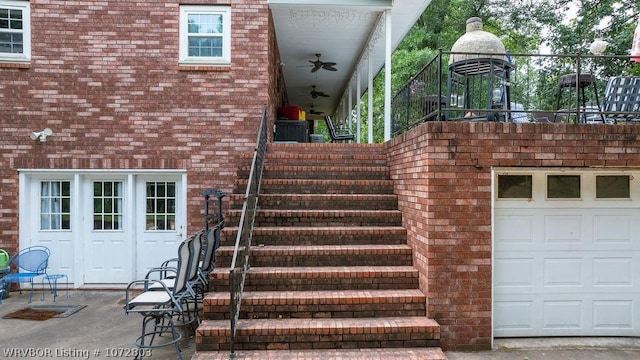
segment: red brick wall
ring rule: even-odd
[[[273,34],[266,0],[207,1],[195,0],[187,4],[232,4],[232,62],[230,66],[202,67],[182,67],[178,66],[179,1],[57,1],[31,0],[32,60],[28,67],[0,63],[0,162],[0,186],[0,248],[17,249],[18,168],[72,169],[186,169],[188,177],[188,216],[191,229],[201,226],[201,191],[207,187],[231,191],[241,153],[253,150],[263,106],[276,107],[271,102],[276,96],[270,90],[269,65],[276,61],[268,57]],[[46,144],[30,140],[28,133],[50,127],[55,132]]]
[[[427,295],[428,316],[437,320],[441,326],[442,346],[449,350],[465,350],[488,349],[491,343],[491,267],[492,242],[491,225],[491,167],[640,167],[640,125],[595,125],[434,122],[424,124],[388,142],[387,147],[391,172],[403,217],[404,226],[408,229],[408,241],[414,250],[414,263],[421,272],[421,288]]]

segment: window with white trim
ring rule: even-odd
[[[229,6],[198,6],[186,5],[180,7],[179,56],[179,62],[185,64],[217,65],[218,64],[230,64],[231,58],[231,10]]]
[[[68,181],[59,181],[40,181],[40,230],[71,230],[71,183]]]
[[[31,53],[30,18],[30,5],[29,1],[6,0],[0,0],[0,61],[29,61]]]

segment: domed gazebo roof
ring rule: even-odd
[[[504,46],[498,37],[490,33],[483,30],[483,25],[482,20],[478,17],[472,17],[467,20],[466,25],[466,33],[459,38],[452,46],[451,51],[453,53],[459,52],[464,53],[475,53],[473,54],[451,54],[449,64],[465,60],[481,58],[495,58],[507,61],[505,55],[506,51]]]

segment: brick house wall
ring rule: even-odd
[[[235,1],[195,0],[187,4],[232,4],[232,57],[230,66],[178,66],[179,1],[128,2],[124,1],[51,1],[31,0],[32,58],[30,64],[0,63],[0,160],[0,212],[0,247],[12,253],[18,249],[18,169],[186,169],[188,180],[188,207],[189,231],[201,226],[202,199],[199,193],[207,187],[230,192],[233,187],[241,154],[253,150],[263,106],[267,105],[271,120],[280,95],[273,87],[276,81],[269,68],[277,64],[273,26],[268,15],[268,1],[242,0]],[[28,139],[30,131],[41,131],[46,126],[55,131],[45,144]]]
[[[447,350],[468,350],[489,349],[491,345],[492,275],[492,226],[491,171],[493,167],[615,167],[640,168],[640,127],[633,125],[597,125],[434,122],[424,124],[386,143],[391,172],[403,217],[403,223],[408,231],[408,242],[414,250],[414,262],[421,274],[420,287],[427,296],[427,316],[434,318],[441,326],[442,347]]]

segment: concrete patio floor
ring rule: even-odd
[[[0,359],[36,358],[41,359],[132,359],[136,348],[134,342],[139,335],[142,316],[138,314],[126,315],[123,309],[124,290],[71,290],[67,298],[64,290],[60,291],[55,303],[50,292],[46,293],[45,300],[41,300],[42,291],[34,292],[33,303],[28,304],[29,291],[13,292],[0,305],[0,325],[2,332],[0,339]],[[640,360],[640,338],[544,338],[542,339],[500,339],[495,341],[495,350],[474,352],[444,352],[450,360]],[[44,321],[9,319],[1,318],[7,314],[32,305],[87,305],[81,310],[65,318],[52,318]],[[153,350],[149,359],[157,360],[176,359],[175,347],[170,346]],[[181,342],[182,355],[185,360],[190,359],[195,353],[194,339],[189,346]],[[130,356],[123,356],[128,352]]]
[[[43,302],[41,298],[42,291],[34,292],[32,304],[28,303],[29,291],[11,292],[9,297],[4,299],[0,305],[0,325],[2,332],[0,339],[0,359],[36,358],[41,359],[133,359],[136,348],[134,342],[139,335],[142,316],[138,314],[125,314],[123,309],[124,291],[71,290],[67,299],[65,290],[61,290],[54,304],[52,294],[48,291]],[[43,321],[33,320],[9,319],[2,318],[7,314],[31,305],[86,305],[86,307],[66,318],[51,318]],[[149,359],[176,359],[176,352],[173,345],[158,349],[153,349]],[[183,359],[190,359],[196,351],[193,339],[189,348],[181,341],[182,347]]]

